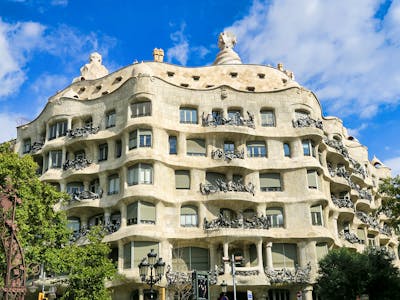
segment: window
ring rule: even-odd
[[[235,109],[231,109],[229,110],[228,111],[228,120],[232,120],[233,124],[240,124],[241,112],[240,110]]]
[[[62,160],[62,151],[60,150],[52,150],[54,151],[50,151],[50,156],[51,162],[50,164],[51,168],[61,168]]]
[[[274,127],[275,125],[275,115],[273,110],[263,110],[260,112],[261,118],[261,125],[264,127]]]
[[[223,112],[219,110],[212,110],[212,117],[216,125],[220,125],[222,124],[223,116]]]
[[[328,254],[328,247],[326,242],[321,242],[323,243],[317,243],[316,246],[317,261],[319,261],[323,258]]]
[[[195,108],[189,108],[183,107],[181,108],[180,109],[180,123],[185,124],[197,124],[198,122],[197,109]]]
[[[99,145],[99,150],[98,161],[104,161],[108,159],[108,144],[106,143],[102,144]]]
[[[207,172],[206,175],[206,183],[214,186],[218,186],[218,183],[222,181],[222,182],[226,182],[226,178],[224,174],[212,172]]]
[[[87,127],[93,127],[93,122],[92,117],[88,117],[88,118],[84,120],[84,126]]]
[[[181,208],[180,219],[180,223],[182,227],[196,227],[198,224],[198,217],[197,208],[194,206],[182,206]]]
[[[279,173],[264,173],[259,175],[260,179],[260,187],[261,191],[282,191],[281,177]]]
[[[119,192],[120,187],[120,183],[119,176],[116,174],[108,177],[108,195],[118,194]]]
[[[265,142],[257,141],[253,141],[255,142],[247,142],[247,153],[248,157],[266,157],[267,152],[266,151],[266,147]]]
[[[243,219],[251,220],[252,219],[256,217],[257,216],[256,212],[252,209],[247,209],[243,211]]]
[[[79,234],[80,228],[80,219],[75,217],[69,217],[67,221],[67,228],[72,231],[73,234]]]
[[[169,136],[169,154],[177,154],[177,137],[175,136]]]
[[[132,259],[132,244],[133,243],[129,242],[123,246],[124,262],[123,267],[124,269],[128,269],[132,267],[131,265]]]
[[[368,245],[373,247],[376,246],[376,240],[374,235],[373,234],[369,234],[367,235],[368,241]]]
[[[117,158],[121,157],[122,153],[122,142],[121,140],[117,140],[115,143],[115,158]]]
[[[151,147],[152,143],[152,130],[146,129],[137,129],[139,130],[135,130],[129,134],[129,149],[133,149],[139,147]]]
[[[90,182],[89,188],[92,193],[95,193],[99,195],[100,197],[102,193],[102,192],[99,181],[99,179],[95,179]]]
[[[236,218],[236,214],[233,210],[226,208],[221,208],[220,210],[220,214],[225,220],[230,221],[235,220]]]
[[[315,148],[314,143],[309,139],[307,139],[302,141],[303,151],[304,156],[311,156],[316,157]]]
[[[284,156],[287,157],[291,157],[291,148],[289,143],[285,143],[283,144]]]
[[[206,153],[205,140],[201,139],[187,139],[187,155],[190,156],[206,156]]]
[[[153,166],[150,164],[143,163],[139,163],[128,169],[128,185],[147,184],[152,184],[153,182]]]
[[[322,211],[322,207],[321,205],[311,206],[311,215],[312,225],[322,226],[323,224]]]
[[[68,124],[66,120],[62,121],[60,121],[52,124],[52,125],[49,126],[49,132],[48,139],[50,140],[54,139],[58,137],[65,136],[67,131],[67,124]]]
[[[151,103],[150,101],[146,101],[144,102],[140,102],[131,104],[132,115],[130,116],[133,118],[145,116],[151,116]]]
[[[308,186],[309,189],[317,189],[319,188],[318,179],[318,174],[316,170],[307,170],[307,174]]]
[[[158,242],[148,241],[134,241],[133,244],[134,253],[133,254],[133,265],[136,269],[144,257],[147,257],[147,255],[153,248],[154,252],[154,253],[159,254],[159,246]]]
[[[226,153],[233,154],[235,149],[235,145],[234,142],[233,142],[228,141],[224,142],[224,153]]]
[[[108,112],[107,111],[106,118],[106,128],[110,128],[115,126],[116,124],[116,114],[115,110],[113,110]]]
[[[364,228],[358,228],[357,231],[357,237],[363,242],[361,243],[365,243],[365,233]]]
[[[277,228],[284,227],[284,220],[283,213],[283,209],[278,207],[274,207],[272,208],[268,208],[266,211],[266,216],[272,228]]]
[[[71,195],[78,194],[84,190],[84,186],[82,182],[72,182],[67,184],[66,192]]]
[[[152,203],[147,202],[143,201],[137,201],[127,206],[127,224],[129,225],[140,224],[155,224],[156,218],[156,209],[154,204]]]
[[[295,110],[295,116],[296,120],[301,119],[306,119],[310,117],[310,112],[305,110]]]
[[[75,152],[74,153],[74,158],[78,160],[79,159],[84,159],[86,157],[85,152],[84,150],[80,150]]]
[[[274,268],[278,269],[283,268],[293,268],[298,264],[297,257],[297,245],[295,244],[279,243],[273,243],[272,248],[272,254],[273,264]]]
[[[190,171],[188,170],[176,170],[175,173],[175,181],[176,189],[190,189]]]
[[[172,267],[174,271],[185,272],[193,270],[202,271],[209,271],[210,266],[209,259],[209,253],[208,249],[196,247],[184,247],[180,248],[174,248],[172,252]]]
[[[100,215],[96,215],[90,218],[88,222],[89,226],[89,228],[95,226],[104,224],[104,214],[98,214]]]
[[[24,139],[23,142],[23,153],[26,154],[24,153],[29,153],[31,149],[31,140],[29,137],[28,139]]]
[[[270,289],[268,292],[268,299],[273,299],[286,300],[290,300],[290,291],[285,289]]]

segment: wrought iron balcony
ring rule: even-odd
[[[215,184],[205,184],[201,183],[200,186],[200,192],[204,195],[206,195],[219,192],[232,192],[230,191],[237,192],[246,192],[251,193],[254,197],[255,191],[255,185],[252,183],[244,184],[241,182],[231,181],[227,181],[229,182],[219,179],[217,179]]]
[[[270,269],[266,268],[265,273],[271,284],[294,283],[300,284],[309,283],[310,281],[311,264],[309,261],[306,267],[301,267],[297,266],[293,269],[286,268],[278,269]]]
[[[63,170],[67,170],[72,168],[76,170],[80,170],[85,168],[91,164],[92,163],[91,160],[84,158],[77,158],[73,160],[68,160],[64,163],[63,168]]]
[[[216,116],[210,113],[206,115],[203,111],[202,115],[202,125],[206,127],[211,126],[215,127],[218,126],[224,125],[233,126],[243,126],[253,128],[255,128],[254,118],[254,114],[251,113],[247,111],[248,119],[244,119],[239,113],[234,114],[227,118],[225,118],[221,116]]]
[[[102,226],[102,230],[106,235],[111,234],[119,230],[120,226],[120,220],[118,220],[114,223],[109,222],[103,225]],[[71,236],[70,238],[70,242],[75,242],[81,238],[86,236],[90,231],[91,230],[90,227],[86,226],[84,226],[78,231],[74,231]]]
[[[31,145],[29,153],[30,152],[32,154],[37,152],[42,149],[42,148],[44,144],[44,142],[40,141],[36,141],[38,142],[35,142]]]
[[[293,126],[294,128],[313,127],[323,130],[323,124],[321,120],[317,120],[313,119],[310,117],[304,117],[306,118],[301,118],[293,120],[292,121]]]
[[[221,149],[216,149],[211,152],[211,155],[212,159],[218,159],[223,160],[230,161],[234,159],[244,159],[244,152],[243,148],[241,151],[224,151]]]
[[[354,205],[352,201],[348,198],[337,198],[335,195],[331,194],[332,201],[334,204],[340,208],[350,208],[354,209]]]
[[[173,271],[170,265],[167,265],[167,270],[165,274],[168,285],[169,286],[174,286],[178,287],[183,290],[186,285],[189,289],[190,294],[192,294],[192,275],[194,270],[185,272],[175,271]],[[214,286],[217,282],[217,276],[221,273],[218,273],[218,270],[216,265],[216,270],[214,271],[210,271],[208,272],[209,278],[209,284]]]
[[[236,269],[235,272],[236,275],[241,276],[255,276],[259,275],[259,270],[242,270]]]
[[[349,154],[348,151],[341,141],[334,139],[329,139],[326,137],[324,137],[323,140],[325,144],[335,149],[336,150],[346,158],[349,158]]]
[[[353,233],[346,231],[342,231],[340,234],[340,236],[349,242],[353,244],[357,243],[362,244],[364,244],[364,241],[357,237],[357,235]]]
[[[101,189],[99,193],[95,193],[90,191],[86,191],[76,192],[70,194],[71,198],[71,200],[78,201],[91,200],[100,199],[102,196],[102,191]]]
[[[87,136],[90,134],[96,134],[99,130],[99,126],[95,127],[94,127],[91,125],[86,125],[86,126],[78,128],[67,130],[67,131],[66,135],[71,138],[81,137],[83,136]]]
[[[363,178],[366,178],[367,176],[367,172],[365,168],[358,162],[354,159],[350,157],[348,157],[349,160],[352,166],[353,166],[354,172],[359,174],[362,175]]]
[[[382,234],[386,234],[384,235],[390,236],[392,235],[392,231],[391,227],[386,224],[383,224],[383,225],[379,227],[379,232]]]
[[[223,216],[224,215],[219,215],[219,217],[215,219],[208,221],[204,218],[204,229],[206,230],[210,229],[233,228],[256,229],[270,229],[271,225],[269,218],[262,216],[261,217],[255,216],[251,218],[244,218],[241,216],[235,219],[229,219]]]
[[[356,215],[363,223],[367,224],[373,228],[377,229],[379,228],[379,224],[377,220],[374,217],[370,216],[364,212],[360,211],[356,211]]]

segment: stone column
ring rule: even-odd
[[[260,274],[262,274],[264,273],[263,269],[263,265],[262,248],[262,242],[263,242],[261,238],[257,241],[257,257],[258,267]]]
[[[117,264],[118,270],[119,273],[123,272],[123,268],[124,250],[124,246],[122,240],[118,240],[118,260]]]
[[[177,155],[178,157],[185,156],[186,154],[186,134],[182,133],[179,133],[178,137],[177,135]]]
[[[211,270],[215,270],[215,266],[218,265],[217,260],[217,245],[215,244],[211,244],[209,245],[210,255],[210,266]]]
[[[273,268],[272,251],[272,242],[267,242],[265,247],[266,251],[266,265],[268,270],[272,270]]]
[[[111,219],[110,221],[111,217],[110,219],[111,215],[110,208],[106,208],[104,212],[104,224],[106,225],[111,223]]]
[[[72,117],[68,117],[70,118],[67,118],[67,130],[72,129]]]
[[[225,241],[223,244],[223,254],[224,258],[228,258],[228,260],[224,262],[224,273],[227,274],[230,272],[229,265],[229,243]]]
[[[243,245],[243,256],[245,264],[245,267],[250,267],[250,250],[249,252],[250,245]]]
[[[125,203],[122,203],[120,207],[121,219],[121,223],[120,227],[123,228],[127,226],[127,207]]]
[[[144,300],[144,293],[143,288],[140,288],[139,291],[139,300]]]
[[[313,300],[312,294],[313,288],[312,286],[306,286],[303,290],[303,296],[304,294],[303,300]]]
[[[338,212],[334,212],[333,216],[332,217],[332,228],[335,238],[337,239],[339,238],[338,227]]]

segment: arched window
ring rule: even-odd
[[[198,226],[198,216],[197,207],[187,205],[189,206],[182,206],[181,208],[180,219],[180,223],[182,227],[194,227]]]
[[[172,267],[174,271],[178,271],[183,272],[194,270],[201,271],[209,271],[210,266],[209,265],[209,250],[204,248],[194,247],[183,247],[181,248],[174,248],[172,254]]]
[[[272,208],[267,208],[266,212],[266,216],[272,228],[277,228],[284,227],[284,222],[283,209],[279,207],[270,207]]]
[[[133,103],[131,105],[131,109],[132,113],[131,117],[134,118],[146,116],[151,116],[152,110],[151,111],[152,106],[151,105],[151,101],[145,101],[141,102]]]

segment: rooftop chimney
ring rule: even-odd
[[[160,48],[155,48],[153,51],[153,57],[155,62],[163,62],[164,54],[164,50]]]

